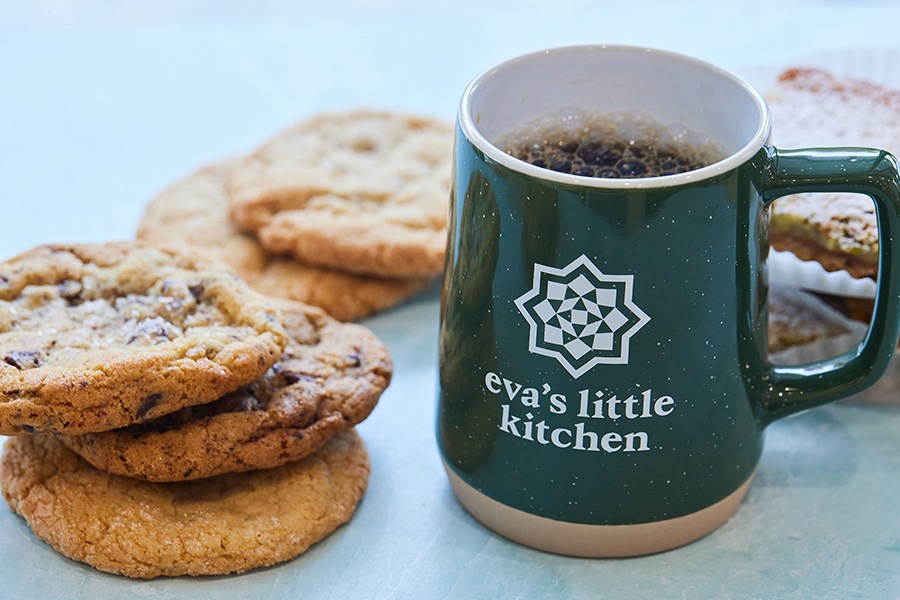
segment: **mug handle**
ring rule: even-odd
[[[788,150],[770,148],[764,166],[761,193],[765,207],[769,207],[774,200],[785,195],[812,192],[840,192],[865,194],[872,198],[875,204],[879,234],[879,269],[873,318],[863,341],[854,349],[834,358],[804,365],[785,367],[775,367],[768,363],[763,370],[762,388],[756,397],[761,399],[760,422],[765,424],[797,412],[858,393],[873,384],[886,370],[896,350],[900,330],[900,246],[896,243],[900,234],[900,176],[896,158],[886,151],[866,148],[815,148]]]

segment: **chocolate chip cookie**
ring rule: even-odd
[[[178,483],[154,483],[113,475],[97,470],[51,435],[26,435],[7,439],[0,464],[0,482],[4,497],[12,510],[23,517],[36,535],[65,556],[108,572],[146,579],[162,576],[227,574],[275,564],[296,557],[351,518],[366,489],[370,469],[366,447],[353,429],[341,432],[315,454],[281,467]]]
[[[82,433],[101,431],[153,419],[190,405],[209,402],[261,377],[279,358],[288,338],[275,310],[264,297],[252,291],[231,273],[206,267],[188,257],[130,243],[40,246],[0,265],[0,434],[13,435],[25,432]]]
[[[392,376],[392,365],[386,346],[364,326],[337,322],[317,308],[285,301],[278,305],[289,335],[288,345],[279,361],[260,379],[211,403],[187,408],[156,420],[112,431],[78,436],[62,436],[64,443],[98,468],[112,473],[154,481],[176,481],[203,478],[223,473],[275,467],[307,456],[339,432],[364,420],[371,412]]]
[[[433,279],[428,277],[413,279],[377,278],[303,264],[287,256],[274,255],[267,252],[253,236],[240,231],[229,218],[229,196],[224,182],[240,163],[238,158],[206,166],[164,190],[149,202],[141,219],[137,233],[137,239],[156,245],[176,248],[228,265],[252,288],[267,295],[299,301],[324,308],[334,317],[343,321],[356,320],[395,305],[424,288]]]
[[[292,255],[305,264],[382,277],[422,278],[436,275],[442,270],[445,251],[453,137],[452,125],[437,120],[387,112],[362,110],[353,112],[324,114],[297,124],[266,143],[233,170],[227,182],[231,200],[231,217],[242,229],[254,233],[269,252]]]

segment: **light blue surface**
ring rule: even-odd
[[[487,10],[474,2],[406,7],[404,3],[358,3],[356,17],[342,17],[343,2],[308,10],[271,9],[254,19],[225,2],[222,12],[180,13],[171,5],[163,15],[138,12],[119,20],[71,2],[62,16],[0,6],[0,256],[6,257],[40,243],[130,238],[146,200],[169,183],[207,162],[246,151],[285,125],[319,110],[364,106],[404,109],[452,118],[461,89],[478,71],[515,54],[569,43],[634,43],[682,51],[745,73],[774,70],[805,57],[849,47],[884,45],[896,39],[900,8],[884,2],[712,3],[690,1],[678,5],[653,1],[621,13],[578,2],[567,12],[564,3],[545,3],[540,11],[519,11],[513,6]],[[297,560],[243,576],[137,582],[105,574],[63,558],[31,534],[24,522],[0,505],[0,598],[411,598],[900,598],[900,408],[839,404],[800,415],[772,426],[758,474],[741,509],[722,529],[688,547],[656,556],[623,560],[587,560],[548,555],[507,542],[475,523],[457,504],[449,491],[434,441],[438,290],[437,285],[404,305],[366,321],[391,347],[397,376],[372,416],[359,428],[371,452],[373,470],[369,490],[353,521]]]

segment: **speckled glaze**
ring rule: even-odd
[[[900,331],[900,283],[890,273],[900,253],[890,237],[900,226],[900,191],[896,160],[882,151],[858,149],[780,151],[767,146],[768,115],[762,102],[731,117],[754,122],[743,143],[729,143],[729,159],[689,176],[643,180],[631,186],[615,180],[564,177],[499,155],[487,139],[471,133],[491,129],[488,117],[466,113],[472,98],[464,97],[457,136],[449,247],[442,300],[438,442],[451,477],[503,506],[546,519],[574,524],[619,526],[663,522],[695,514],[733,495],[751,479],[761,453],[765,426],[778,418],[861,391],[884,373]],[[875,198],[884,235],[881,249],[882,271],[874,327],[858,350],[828,362],[793,368],[772,367],[766,356],[768,205],[782,194],[827,189],[863,192]],[[714,80],[732,77],[688,59],[660,52],[652,59],[707,71]],[[490,71],[466,92],[475,97],[490,85]],[[648,51],[612,48],[640,62]],[[609,48],[565,49],[584,58]]]

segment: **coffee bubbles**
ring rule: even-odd
[[[544,117],[520,127],[500,140],[498,146],[510,155],[539,167],[574,175],[601,178],[643,178],[678,174],[708,166],[724,157],[724,153],[717,144],[680,126],[667,127],[648,116],[626,114],[592,113],[577,109],[569,109]]]

